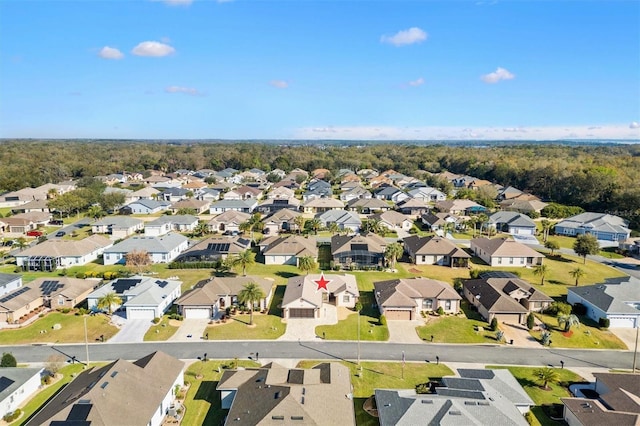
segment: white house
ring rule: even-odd
[[[354,274],[346,274],[342,275],[334,274],[310,274],[302,276],[295,276],[288,280],[282,302],[283,318],[325,318],[325,305],[339,306],[353,308],[359,297],[359,292]]]
[[[105,250],[113,245],[112,241],[100,235],[93,235],[81,240],[68,240],[58,239],[45,241],[39,244],[24,250],[15,256],[17,266],[21,267],[25,270],[36,271],[52,271],[59,267],[67,267],[84,265],[97,259]]]
[[[146,237],[148,236],[132,237],[123,241],[104,251],[104,265],[110,265],[120,263],[124,264],[126,259],[126,255],[133,251],[146,251],[149,255],[152,263],[168,263],[174,260],[177,256],[188,248],[188,238],[179,234],[171,233],[166,235],[158,237]]]
[[[0,273],[0,296],[8,293],[22,286],[22,275]]]
[[[482,237],[472,239],[470,243],[470,247],[473,253],[491,266],[521,267],[534,266],[541,264],[545,256],[538,252],[523,244],[519,243],[512,239],[504,238],[498,238],[490,239]]]
[[[608,318],[610,322],[610,327],[619,328],[633,328],[640,327],[640,279],[632,277],[626,277],[624,281],[617,283],[612,282],[587,286],[571,287],[568,289],[567,302],[573,305],[580,303],[586,307],[586,313],[589,318],[596,322],[601,318]]]
[[[108,216],[110,217],[103,218],[97,221],[92,224],[92,233],[97,234],[107,234],[111,235],[113,239],[121,239],[132,235],[135,233],[144,229],[144,223],[142,220],[135,218],[123,216]]]
[[[198,224],[198,217],[191,215],[170,215],[168,216],[162,216],[155,220],[146,223],[144,227],[144,235],[151,237],[164,235],[172,231],[183,232],[188,232],[193,231]]]
[[[5,367],[0,369],[0,418],[13,412],[35,393],[39,390],[41,383],[42,368]]]

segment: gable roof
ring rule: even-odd
[[[315,215],[321,222],[326,223],[330,223],[334,222],[340,224],[344,224],[361,225],[361,220],[356,213],[344,210],[331,210]]]
[[[233,237],[217,236],[213,236],[203,240],[192,246],[187,250],[180,254],[176,261],[180,261],[186,258],[201,257],[205,257],[219,255],[237,254],[246,250],[251,247],[251,240],[239,236]]]
[[[282,302],[283,307],[291,303],[301,299],[318,307],[322,305],[322,298],[323,292],[317,290],[317,284],[315,281],[319,280],[322,274],[309,274],[302,276],[297,276],[293,277],[288,280]],[[325,279],[330,280],[326,287],[329,292],[334,294],[343,292],[347,292],[355,296],[359,296],[359,292],[356,281],[355,276],[350,274],[324,274]]]
[[[275,237],[272,239],[268,239],[267,244],[263,251],[264,255],[293,255],[297,257],[306,256],[318,257],[318,250],[316,240],[313,238],[307,238],[295,235],[280,237]]]
[[[552,299],[523,280],[516,278],[481,278],[477,279],[466,280],[463,284],[465,291],[469,293],[490,313],[526,313],[529,311],[509,294],[519,290],[519,294],[524,294],[526,299],[532,301],[544,301],[551,302]]]
[[[499,238],[489,239],[485,237],[471,239],[471,247],[478,247],[491,256],[498,256],[502,257],[506,256],[515,257],[529,257],[538,258],[545,257],[544,255],[510,238]]]
[[[376,198],[357,198],[349,201],[347,204],[350,208],[367,208],[372,210],[381,209],[389,209],[392,207],[382,199]]]
[[[447,283],[441,281],[425,278],[412,278],[408,279],[399,279],[374,282],[374,289],[378,303],[384,307],[416,307],[416,299],[421,299],[426,298],[430,299],[434,298],[438,300],[460,300],[461,298],[457,292]]]
[[[247,213],[233,210],[228,210],[216,216],[208,222],[209,225],[217,223],[230,224],[234,224],[238,225],[250,219],[251,215]]]
[[[161,227],[166,224],[187,225],[192,225],[198,222],[198,217],[191,215],[164,215],[150,222],[145,223],[145,227]]]
[[[61,239],[47,240],[35,246],[25,249],[16,256],[19,257],[40,256],[63,257],[67,256],[72,257],[85,256],[97,250],[113,246],[112,240],[99,235],[93,235],[81,240],[65,240]]]
[[[138,226],[144,222],[141,219],[124,216],[109,216],[101,219],[91,224],[93,226],[110,226],[113,228],[129,228]]]
[[[608,214],[602,213],[585,212],[565,219],[557,223],[555,227],[574,228],[572,229],[582,228],[602,232],[629,233],[628,221],[620,217]]]
[[[416,235],[412,235],[403,239],[403,241],[409,252],[415,255],[445,255],[450,257],[463,258],[468,258],[472,257],[462,249],[447,239],[439,236],[425,237],[420,237]]]
[[[536,223],[527,216],[523,214],[518,212],[508,211],[499,211],[489,216],[488,221],[489,224],[498,224],[500,223],[507,224],[510,226],[522,227],[527,228],[536,228]]]
[[[159,279],[143,276],[134,276],[127,278],[120,278],[112,281],[100,287],[87,297],[92,299],[99,298],[109,293],[114,292],[119,296],[123,296],[127,298],[125,304],[150,304],[154,306],[158,304],[165,296],[171,293],[177,288],[181,286],[182,282],[168,279]]]
[[[586,286],[574,287],[569,288],[568,291],[577,295],[608,314],[640,314],[638,308],[633,306],[634,302],[636,304],[640,303],[640,279],[629,277],[626,280],[619,283],[605,283]]]
[[[334,235],[331,239],[331,251],[333,255],[343,252],[352,250],[352,245],[366,246],[366,251],[377,253],[383,253],[387,244],[385,239],[375,234],[370,233],[368,234],[362,234],[351,236]]]
[[[271,214],[263,219],[263,222],[266,223],[272,222],[277,223],[290,222],[302,214],[298,212],[287,208],[284,209],[281,209]]]
[[[370,219],[379,220],[386,223],[390,224],[394,226],[401,226],[405,221],[414,222],[411,218],[399,212],[392,210],[384,212],[375,214],[370,216]]]
[[[304,205],[305,208],[344,208],[344,203],[338,199],[330,198],[314,198],[314,199],[307,201]]]
[[[234,277],[214,277],[208,280],[202,281],[196,284],[193,289],[184,294],[174,303],[182,306],[200,306],[207,305],[211,306],[215,304],[221,296],[237,296],[244,287],[246,285],[251,282],[256,283],[263,291],[266,297],[270,293],[274,282],[271,280],[256,276],[238,276]]]
[[[167,253],[172,251],[189,240],[188,238],[178,233],[170,233],[165,235],[156,237],[142,236],[135,236],[124,240],[110,248],[105,250],[105,253],[128,253],[135,250],[140,251],[145,251],[150,254],[155,253]]]

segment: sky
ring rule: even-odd
[[[0,138],[245,139],[505,140],[602,139],[640,140],[640,1],[411,0],[107,0],[0,0]]]

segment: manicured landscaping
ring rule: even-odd
[[[614,334],[608,330],[604,330],[590,324],[583,323],[584,318],[580,318],[581,322],[579,326],[572,326],[570,333],[564,333],[564,329],[558,326],[557,318],[543,314],[535,314],[539,319],[546,324],[547,330],[551,332],[552,347],[569,348],[598,349],[619,349],[624,350],[628,349],[624,343]],[[541,331],[530,331],[531,335],[539,341],[541,340]]]
[[[324,325],[316,327],[315,331],[317,336],[321,336],[329,340],[358,340],[358,317],[357,313],[353,313],[346,318],[333,325]],[[367,341],[385,341],[389,339],[389,332],[386,325],[381,325],[377,316],[372,316],[360,314],[360,340]]]
[[[182,425],[218,425],[222,424],[226,415],[229,410],[222,410],[221,405],[220,392],[215,390],[225,368],[245,367],[259,367],[260,365],[252,361],[244,360],[234,361],[196,361],[187,368],[185,372],[185,384],[189,383],[189,387],[184,402],[185,409],[184,416],[182,420]]]
[[[558,425],[559,423],[551,419],[545,412],[542,406],[554,404],[561,404],[560,398],[572,396],[568,389],[570,384],[584,381],[583,378],[569,370],[556,368],[552,369],[558,374],[558,383],[548,383],[549,390],[543,389],[540,382],[534,377],[533,372],[538,368],[532,367],[515,367],[493,366],[488,366],[485,368],[505,368],[510,371],[534,402],[537,405],[531,410],[538,423],[534,421],[532,424],[546,426]]]
[[[209,340],[261,340],[276,339],[284,334],[286,327],[281,318],[277,316],[254,313],[253,318],[254,326],[249,326],[249,313],[245,314],[238,314],[234,315],[224,323],[217,324],[208,326],[205,330]]]
[[[39,343],[76,343],[85,341],[85,337],[84,320],[82,316],[77,316],[72,313],[64,314],[57,312],[51,312],[33,323],[25,327],[17,329],[6,329],[0,330],[0,344],[5,345]],[[117,327],[110,324],[110,318],[102,314],[86,317],[88,341],[93,343],[100,340],[100,336],[103,335],[105,341],[112,337],[118,331]],[[60,324],[61,328],[58,330],[53,329],[54,324]]]
[[[427,324],[416,328],[419,337],[426,341],[431,342],[431,335],[434,343],[456,343],[479,344],[485,343],[498,344],[495,336],[495,332],[489,331],[489,324],[478,317],[474,318],[468,318],[464,315],[447,315],[443,316],[437,317],[430,316]]]
[[[174,335],[180,326],[181,322],[179,321],[169,319],[168,315],[164,315],[161,320],[161,322],[155,325],[151,326],[144,336],[144,341],[165,341]]]

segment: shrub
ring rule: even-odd
[[[493,331],[497,331],[498,329],[498,322],[497,318],[494,317],[491,321],[490,326],[491,330]]]
[[[81,279],[82,279],[86,278],[86,274],[82,272],[77,272],[79,273],[76,273],[75,277]]]
[[[63,308],[58,310],[60,311],[60,312],[64,314],[68,314],[71,310],[70,308]]]
[[[529,423],[527,424],[532,425],[534,422],[534,416],[532,412],[530,411],[528,411],[525,415],[525,420]]]
[[[0,367],[17,367],[17,361],[15,357],[10,353],[4,352],[0,361]]]
[[[528,329],[531,330],[535,325],[535,317],[533,313],[529,313],[526,320],[526,324]]]
[[[572,309],[572,313],[579,316],[583,316],[586,315],[587,309],[584,305],[580,303],[577,303],[573,305]]]
[[[445,314],[443,307],[441,306],[439,306],[436,312],[437,312],[437,314],[441,316]]]
[[[154,325],[155,324],[159,324],[161,322],[161,318],[157,317],[156,316],[153,320]]]
[[[599,327],[604,329],[608,329],[610,325],[610,320],[611,319],[602,317],[603,318],[599,318],[598,324],[599,322]]]
[[[385,315],[381,315],[379,319],[379,324],[383,326],[385,326],[387,325],[387,321]]]
[[[19,418],[22,413],[20,409],[17,409],[11,413],[7,414],[2,419],[8,423],[12,422],[17,419]]]
[[[564,315],[568,315],[572,313],[572,308],[569,304],[562,302],[553,302],[545,311],[546,314],[554,316]]]
[[[426,394],[430,393],[430,385],[427,381],[427,383],[422,383],[418,384],[415,386],[415,390],[417,394]]]

